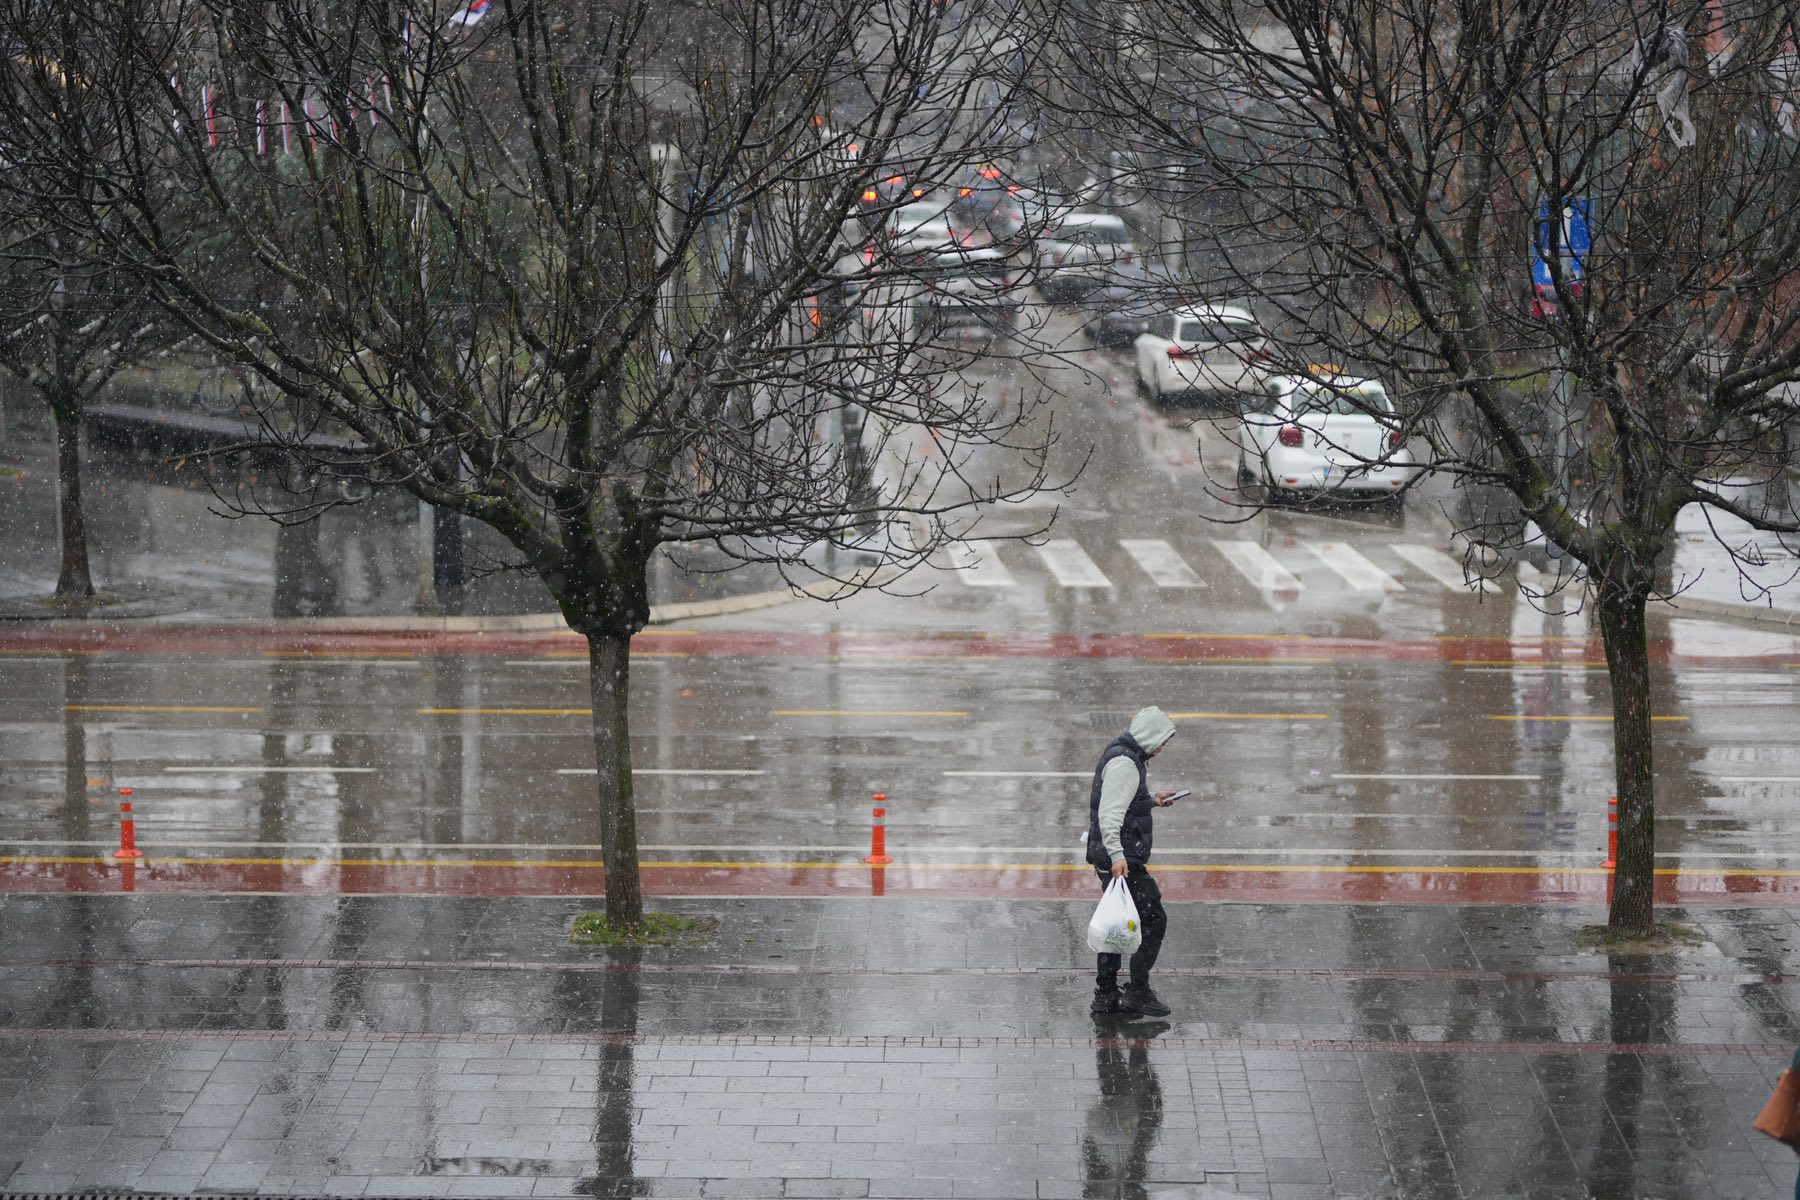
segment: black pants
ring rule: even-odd
[[[1149,974],[1157,959],[1166,928],[1166,913],[1162,904],[1160,889],[1145,867],[1133,865],[1126,879],[1127,889],[1137,909],[1142,930],[1142,943],[1130,958],[1129,979],[1134,987],[1148,986]],[[1117,986],[1122,954],[1098,954],[1097,959],[1097,987],[1109,990]],[[1102,890],[1111,882],[1111,873],[1100,873]]]

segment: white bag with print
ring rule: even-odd
[[[1110,882],[1089,923],[1087,937],[1088,945],[1097,953],[1114,953],[1128,955],[1136,951],[1142,942],[1142,931],[1137,909],[1123,878],[1114,877]]]

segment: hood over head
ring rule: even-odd
[[[1172,720],[1159,707],[1151,706],[1142,709],[1133,717],[1128,730],[1129,734],[1147,754],[1155,752],[1168,740],[1175,730]]]

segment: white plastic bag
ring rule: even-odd
[[[1088,924],[1087,943],[1097,953],[1115,953],[1129,955],[1137,950],[1142,940],[1142,932],[1137,909],[1123,878],[1113,877]]]

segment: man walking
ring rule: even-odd
[[[1170,806],[1174,792],[1150,793],[1147,783],[1147,761],[1162,750],[1174,732],[1173,722],[1161,709],[1153,706],[1138,711],[1126,732],[1113,740],[1101,754],[1091,788],[1087,859],[1097,870],[1103,889],[1113,877],[1124,878],[1140,919],[1143,940],[1130,961],[1129,984],[1121,991],[1118,981],[1122,955],[1104,953],[1097,955],[1097,982],[1091,1013],[1097,1015],[1121,1013],[1158,1017],[1171,1013],[1149,986],[1149,974],[1157,958],[1167,923],[1158,886],[1147,870],[1153,839],[1153,808]]]

